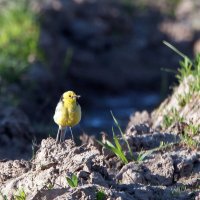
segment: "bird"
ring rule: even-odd
[[[73,142],[74,140],[74,139],[72,131],[72,127],[76,126],[80,122],[81,118],[81,107],[79,104],[77,100],[78,99],[80,98],[80,95],[78,95],[73,91],[67,91],[63,93],[56,107],[54,116],[53,117],[54,121],[58,126],[58,130],[56,138],[56,143],[60,143],[64,141],[65,137],[65,132],[67,127],[69,127],[71,134]]]

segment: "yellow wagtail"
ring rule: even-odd
[[[75,94],[73,91],[68,91],[62,94],[59,102],[56,107],[55,113],[53,118],[54,118],[55,123],[59,126],[57,135],[56,139],[56,143],[58,143],[64,141],[65,137],[65,132],[67,126],[68,128],[69,126],[72,137],[73,141],[74,140],[71,127],[75,126],[76,125],[80,122],[81,118],[81,108],[77,101],[77,100],[80,96]]]

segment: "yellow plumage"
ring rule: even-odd
[[[81,119],[81,108],[77,101],[77,98],[81,97],[77,95],[72,91],[67,91],[62,95],[60,100],[56,107],[55,113],[53,118],[55,122],[59,127],[56,140],[57,142],[61,141],[60,142],[64,140],[64,132],[66,128],[66,127],[70,127],[70,131],[71,129],[71,128],[79,123]],[[73,135],[72,136],[73,138]]]

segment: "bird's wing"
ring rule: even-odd
[[[63,103],[61,100],[57,105],[56,108],[54,116],[54,120],[58,120],[57,119],[62,121],[66,121],[66,120],[68,117],[68,113],[66,109],[64,108]]]
[[[57,112],[61,112],[63,108],[63,104],[61,100],[57,105],[55,110],[55,114]]]

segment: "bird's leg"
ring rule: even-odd
[[[56,140],[57,145],[60,141],[61,132],[61,128],[59,126],[56,139]]]
[[[62,143],[63,139],[63,128],[61,128],[60,141],[58,142]]]
[[[62,128],[61,138],[61,142],[64,142],[65,140],[65,136],[66,128]]]
[[[74,141],[74,137],[72,132],[72,128],[70,127],[69,127],[72,138],[73,143]]]

